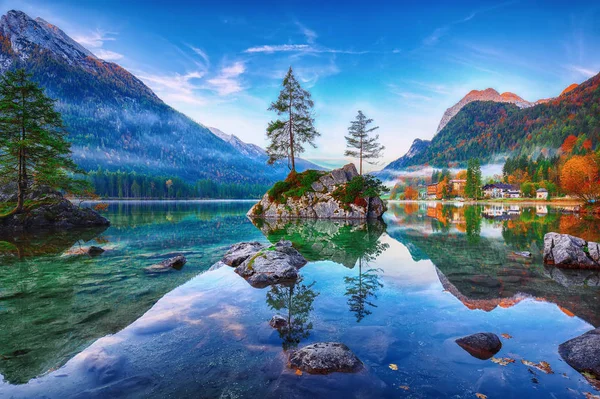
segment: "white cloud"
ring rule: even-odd
[[[99,58],[108,61],[116,61],[121,59],[125,57],[122,54],[108,50],[100,48],[92,52]]]
[[[243,90],[239,77],[245,72],[246,68],[243,62],[238,61],[228,66],[222,68],[219,74],[216,77],[206,80],[212,89],[216,91],[219,95],[224,96],[240,92]]]
[[[190,45],[189,46],[194,52],[195,53],[202,58],[205,64],[205,66],[207,69],[210,65],[210,61],[208,56],[205,52],[205,51],[197,47]]]
[[[135,71],[138,78],[139,78],[156,92],[160,98],[169,103],[174,102],[178,102],[187,104],[202,105],[206,104],[206,100],[196,94],[195,90],[202,88],[193,82],[194,79],[200,79],[204,75],[200,72],[196,71],[185,74],[153,74],[140,71]]]
[[[99,58],[108,61],[115,61],[123,59],[124,55],[117,52],[106,49],[103,47],[106,41],[115,41],[117,33],[97,29],[86,33],[81,33],[73,35],[73,39],[89,50]]]
[[[598,72],[597,70],[593,70],[585,67],[574,65],[570,65],[566,66],[566,68],[572,71],[584,76],[587,78],[589,78],[594,76],[599,73]]]
[[[353,54],[357,55],[369,53],[368,51],[341,50],[306,44],[285,44],[281,45],[266,45],[251,47],[245,50],[244,53],[265,53],[270,54],[278,52],[288,52],[311,53],[326,53],[349,54]]]
[[[266,45],[253,47],[249,48],[244,51],[246,53],[270,53],[281,52],[304,51],[310,51],[311,46],[304,44],[288,44],[284,45]]]
[[[299,22],[296,21],[296,24],[299,28],[301,32],[305,37],[307,42],[310,43],[314,43],[316,38],[318,37],[317,33],[314,31],[308,28]]]
[[[117,33],[104,31],[99,29],[90,32],[77,34],[73,36],[73,39],[85,47],[90,48],[99,48],[103,46],[105,41],[114,41],[117,39],[114,37]]]

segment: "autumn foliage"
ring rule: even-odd
[[[406,200],[414,200],[418,199],[418,193],[415,189],[410,186],[408,186],[405,191],[404,194],[405,201]]]
[[[589,202],[600,199],[600,160],[598,156],[590,154],[583,156],[574,156],[565,163],[561,171],[560,179],[562,189],[567,193],[575,196]]]

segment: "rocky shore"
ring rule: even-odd
[[[35,189],[29,194],[24,212],[20,213],[8,214],[4,217],[0,217],[0,233],[5,233],[34,230],[65,229],[104,226],[109,226],[110,222],[98,213],[91,209],[87,208],[81,208],[64,198],[60,193],[46,189]],[[0,203],[8,205],[16,201],[16,194],[3,190],[0,194]]]

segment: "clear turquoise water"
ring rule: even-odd
[[[331,397],[474,397],[477,392],[493,397],[583,397],[582,392],[595,392],[583,378],[559,358],[558,344],[600,325],[599,272],[558,270],[544,267],[540,258],[544,233],[557,230],[593,240],[600,237],[598,222],[559,214],[547,208],[454,207],[435,204],[391,204],[384,223],[356,224],[320,221],[252,223],[244,216],[252,202],[158,203],[111,203],[108,215],[113,224],[107,231],[78,232],[78,237],[55,235],[10,239],[0,245],[0,397]],[[301,269],[302,279],[296,285],[253,289],[229,267],[208,271],[232,243],[251,240],[272,241],[289,238],[310,262]],[[312,342],[333,340],[346,343],[367,366],[360,374],[297,375],[286,368],[286,351]],[[455,338],[482,331],[509,334],[497,356],[516,359],[506,366],[474,358],[454,343]],[[189,261],[181,270],[154,276],[143,269],[175,253],[184,253]],[[276,312],[294,321],[292,330],[281,334],[267,323]],[[108,250],[96,258],[76,254],[78,247],[98,244]],[[549,362],[555,374],[547,374],[521,364],[521,360]],[[513,255],[514,251],[530,250],[535,256],[530,261]],[[76,243],[81,233],[87,239]]]

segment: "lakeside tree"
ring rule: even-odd
[[[590,154],[585,156],[576,155],[569,159],[564,165],[560,173],[561,186],[566,193],[573,195],[589,203],[594,203],[600,199],[600,156],[594,154]]]
[[[24,211],[24,201],[32,185],[43,186],[70,191],[82,190],[86,186],[85,182],[70,177],[70,172],[81,173],[71,158],[70,143],[66,140],[67,133],[64,128],[60,114],[54,110],[54,100],[47,97],[38,85],[30,80],[31,76],[22,69],[15,71],[8,71],[0,80],[0,179],[3,184],[17,184],[17,204],[12,213],[20,213]]]
[[[320,135],[314,127],[314,119],[312,115],[312,109],[314,105],[309,92],[302,88],[294,75],[291,66],[282,82],[283,87],[276,101],[271,104],[268,110],[275,111],[280,118],[269,123],[266,134],[270,142],[266,150],[269,156],[268,163],[272,164],[278,160],[288,158],[288,167],[295,173],[295,157],[304,151],[304,144],[306,143],[316,148],[314,141]]]
[[[480,162],[478,158],[469,159],[467,168],[465,190],[465,197],[473,199],[477,199],[481,197],[482,175]]]
[[[378,134],[371,138],[370,134],[379,128],[378,126],[368,127],[374,120],[368,118],[359,110],[355,120],[353,121],[348,129],[349,135],[345,137],[347,144],[347,149],[344,155],[359,159],[359,174],[362,175],[363,167],[363,160],[370,164],[377,164],[373,160],[382,157],[382,152],[386,148],[378,143],[379,138]]]

